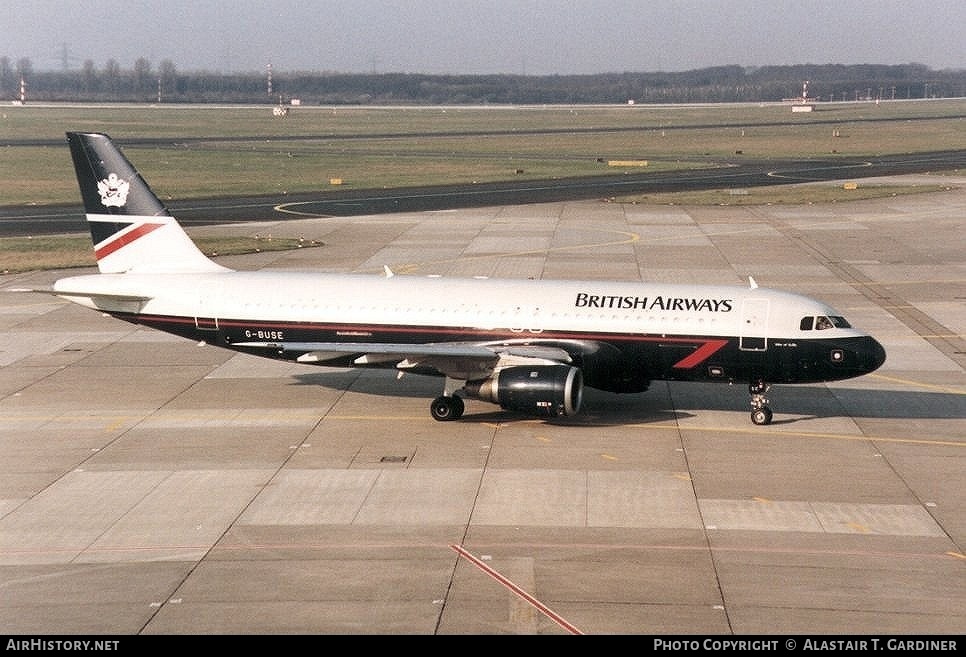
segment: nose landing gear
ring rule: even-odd
[[[749,392],[751,395],[751,419],[754,424],[759,425],[767,425],[771,423],[773,415],[772,411],[768,406],[769,401],[765,394],[770,387],[763,380],[756,380],[749,383]]]

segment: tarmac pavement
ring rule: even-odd
[[[951,191],[827,205],[682,207],[579,201],[197,228],[192,234],[259,234],[320,240],[324,246],[219,259],[229,267],[302,269],[422,275],[611,279],[745,284],[750,274],[762,286],[790,289],[825,300],[884,344],[889,358],[879,372],[843,383],[772,387],[773,425],[753,426],[745,386],[656,382],[643,394],[617,395],[587,390],[582,415],[560,421],[533,420],[471,399],[460,422],[432,421],[428,405],[442,385],[434,379],[275,362],[209,347],[114,320],[50,296],[10,290],[50,285],[63,271],[0,276],[0,629],[6,635],[474,634],[813,635],[963,634],[966,630],[966,302],[966,177],[920,175],[902,180],[949,183]]]

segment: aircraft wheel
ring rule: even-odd
[[[757,425],[767,425],[771,423],[773,415],[772,411],[766,406],[761,408],[753,410],[751,414],[752,422]]]
[[[457,396],[440,396],[433,400],[430,407],[431,414],[434,419],[438,421],[449,421],[458,419],[462,416],[464,409],[464,404],[462,399]]]

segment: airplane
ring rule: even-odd
[[[886,359],[885,349],[874,338],[851,326],[841,313],[821,301],[785,291],[759,287],[751,277],[748,286],[566,280],[526,280],[397,275],[387,266],[382,274],[229,270],[203,254],[108,135],[102,133],[66,132],[92,238],[98,273],[60,278],[47,292],[125,321],[238,352],[320,366],[381,368],[442,378],[442,393],[430,402],[430,416],[437,421],[453,421],[464,415],[464,398],[482,400],[525,415],[550,419],[580,413],[585,387],[616,393],[641,393],[655,380],[748,384],[754,425],[769,425],[774,417],[766,393],[772,384],[804,384],[844,380],[874,372]]]

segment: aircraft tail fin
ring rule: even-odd
[[[196,272],[227,271],[202,253],[149,187],[141,175],[106,134],[94,133],[68,132],[67,138],[91,234],[99,271],[103,273],[146,272]]]

